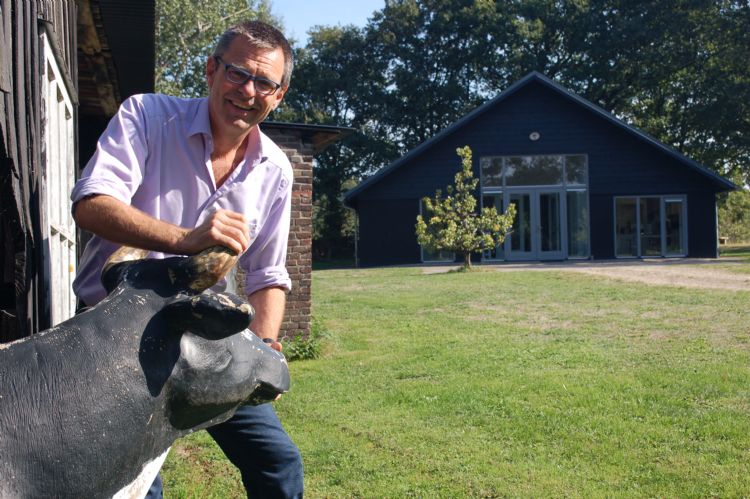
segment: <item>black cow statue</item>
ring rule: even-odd
[[[247,329],[254,312],[249,304],[233,294],[208,291],[237,261],[228,249],[215,247],[193,257],[143,260],[146,252],[122,247],[106,262],[102,277],[109,296],[96,306],[40,334],[0,347],[0,498],[74,497],[142,497],[175,438],[229,419],[239,405],[269,402],[290,388],[286,360]]]

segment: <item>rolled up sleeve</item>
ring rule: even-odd
[[[293,287],[286,266],[286,260],[291,212],[291,181],[283,182],[279,190],[279,196],[274,203],[265,222],[261,228],[257,237],[240,260],[240,264],[245,273],[244,288],[246,294],[250,295],[256,291],[270,287],[281,287],[289,291]]]
[[[143,178],[147,152],[147,128],[139,96],[134,96],[123,102],[117,114],[110,120],[107,128],[98,141],[96,151],[87,165],[71,193],[72,204],[88,196],[100,194],[108,195],[128,204],[141,183]]]

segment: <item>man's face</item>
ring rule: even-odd
[[[242,136],[254,126],[264,120],[280,103],[286,90],[284,86],[271,95],[263,95],[256,91],[255,85],[252,80],[243,84],[233,83],[227,79],[225,64],[230,64],[246,71],[256,77],[262,77],[277,83],[281,82],[284,68],[284,56],[281,48],[270,50],[251,48],[244,37],[238,36],[231,43],[227,51],[221,55],[221,63],[212,57],[207,61],[207,78],[209,90],[209,111],[213,135],[223,135],[228,138]]]

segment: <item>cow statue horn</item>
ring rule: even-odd
[[[233,250],[223,246],[214,246],[204,250],[200,253],[187,258],[185,266],[188,271],[188,280],[186,284],[192,291],[200,292],[214,285],[225,276],[236,263],[238,256]]]
[[[178,264],[167,269],[172,282],[198,293],[214,285],[225,276],[235,264],[238,258],[237,254],[227,247],[221,246],[212,246],[195,255],[185,258]],[[148,255],[149,251],[126,246],[123,246],[114,252],[108,259],[103,267],[102,274],[102,280],[109,293],[127,274],[129,265],[114,269],[120,264],[142,260]]]

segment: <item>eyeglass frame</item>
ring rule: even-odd
[[[224,66],[225,74],[225,78],[230,82],[239,85],[245,85],[251,80],[256,91],[262,95],[267,96],[274,95],[282,86],[281,84],[264,77],[255,76],[245,69],[226,62],[219,55],[215,55],[214,58],[219,64]],[[270,83],[275,86],[273,90],[267,93],[260,91],[257,86],[258,81]],[[229,76],[229,71],[230,67],[234,71],[243,75],[245,79],[242,81],[236,81]]]

